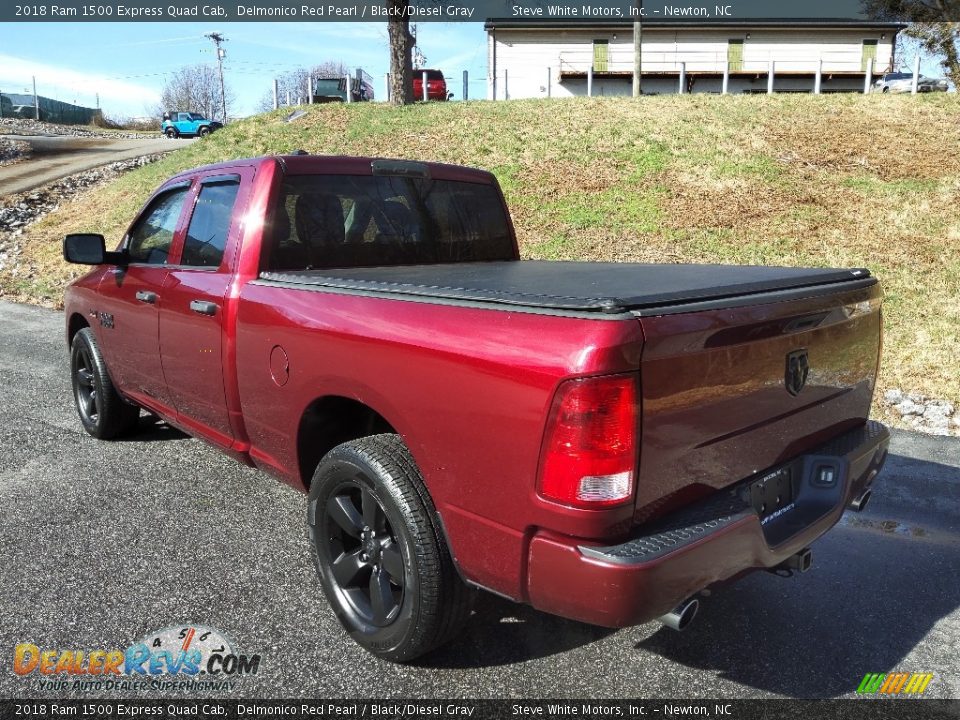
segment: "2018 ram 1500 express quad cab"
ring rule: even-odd
[[[520,261],[514,232],[500,189],[491,173],[443,164],[299,155],[234,161],[181,173],[160,187],[130,226],[118,250],[107,253],[100,235],[67,236],[65,258],[98,266],[68,288],[65,305],[74,394],[81,422],[91,435],[105,440],[136,429],[140,408],[308,492],[307,519],[321,584],[335,614],[358,643],[377,655],[399,661],[411,659],[447,640],[468,614],[472,587],[484,588],[559,616],[615,628],[658,618],[678,628],[690,621],[698,591],[754,568],[807,568],[810,543],[836,523],[847,506],[863,506],[887,453],[888,431],[868,418],[881,342],[880,287],[867,270]]]

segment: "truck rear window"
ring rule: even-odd
[[[325,268],[509,260],[515,257],[513,239],[505,208],[495,186],[483,184],[392,176],[331,176],[291,176],[286,179],[266,237],[264,270],[283,271]]]

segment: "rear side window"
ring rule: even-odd
[[[514,259],[514,246],[506,211],[495,185],[391,176],[293,176],[286,179],[272,225],[272,240],[264,268],[271,270],[299,270],[303,269],[504,260]]]
[[[133,263],[162,264],[167,262],[174,235],[186,195],[189,188],[185,186],[166,193],[158,197],[129,233],[127,245],[129,261]]]
[[[232,178],[225,180],[203,184],[194,209],[188,229],[180,262],[181,265],[204,267],[219,267],[223,257],[234,206],[239,188],[239,178]]]

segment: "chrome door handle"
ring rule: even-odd
[[[194,300],[190,302],[190,309],[196,313],[211,316],[215,315],[218,306],[213,302],[198,300]]]
[[[136,292],[136,298],[138,301],[150,304],[155,304],[158,298],[157,294],[150,291],[141,290]]]

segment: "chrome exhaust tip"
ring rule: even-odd
[[[658,622],[667,627],[678,632],[682,632],[693,620],[697,613],[699,606],[699,601],[694,598],[690,598],[679,605],[671,611],[657,618]]]
[[[851,501],[848,508],[856,512],[862,512],[866,507],[872,496],[872,489],[867,489],[862,494]]]

